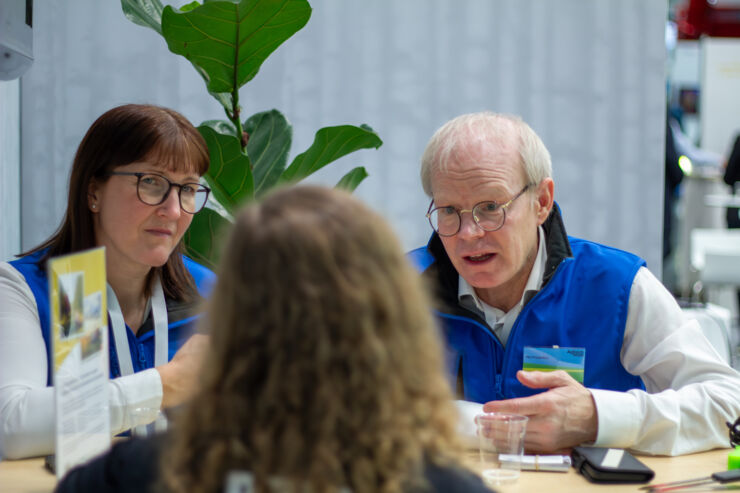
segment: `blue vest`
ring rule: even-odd
[[[637,388],[644,389],[641,379],[627,372],[621,364],[620,357],[627,314],[630,291],[635,274],[646,262],[632,254],[584,240],[569,237],[572,254],[561,259],[548,283],[522,308],[512,328],[505,348],[489,326],[480,318],[459,307],[449,311],[437,311],[446,338],[451,375],[458,380],[458,389],[465,400],[483,403],[494,400],[533,395],[544,390],[526,388],[516,378],[516,372],[522,369],[524,346],[548,347],[552,346],[586,348],[584,383],[585,387],[621,391]],[[437,262],[426,246],[410,252],[409,257],[422,272]]]
[[[48,367],[47,385],[51,385],[52,377],[50,315],[49,297],[47,275],[43,265],[39,264],[39,259],[45,255],[46,249],[33,254],[8,262],[23,275],[35,298],[43,337],[46,347]],[[194,308],[192,303],[185,305],[166,298],[168,317],[168,360],[171,360],[175,353],[194,332],[198,315],[192,315],[190,308]],[[126,325],[130,351],[135,373],[154,366],[154,330],[149,330],[138,336]],[[193,278],[200,295],[205,297],[215,281],[215,275],[208,269],[183,256],[184,265]],[[109,321],[110,378],[120,377],[120,369],[113,339],[112,328]]]

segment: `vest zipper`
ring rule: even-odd
[[[500,399],[504,399],[502,376],[508,367],[511,358],[509,348],[512,345],[510,344],[517,332],[517,329],[520,324],[519,322],[525,312],[542,292],[552,285],[552,281],[555,277],[561,266],[571,257],[566,257],[557,266],[549,282],[532,297],[522,309],[518,315],[512,327],[508,338],[507,343],[504,347],[504,352],[501,372],[496,375],[496,390],[501,392]]]

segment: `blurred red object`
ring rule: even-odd
[[[736,1],[710,0],[688,0],[688,4],[679,9],[676,14],[676,21],[679,39],[697,39],[702,35],[717,37],[740,37],[740,4]]]

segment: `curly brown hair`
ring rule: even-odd
[[[402,491],[411,485],[424,487],[423,468],[425,460],[457,465],[460,449],[456,432],[456,414],[448,381],[443,372],[442,347],[422,281],[407,261],[393,232],[385,221],[347,193],[315,186],[299,186],[275,191],[259,203],[252,204],[240,213],[225,251],[206,321],[211,332],[211,348],[204,365],[202,388],[176,424],[174,442],[163,459],[163,482],[168,490],[178,492],[221,492],[229,470],[250,470],[260,491],[269,491],[268,478],[283,477],[315,493],[335,491],[344,485],[356,493]]]

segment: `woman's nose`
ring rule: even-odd
[[[159,205],[159,209],[163,215],[170,217],[179,217],[182,211],[181,212],[180,200],[178,191],[174,186],[169,191],[163,202]]]

